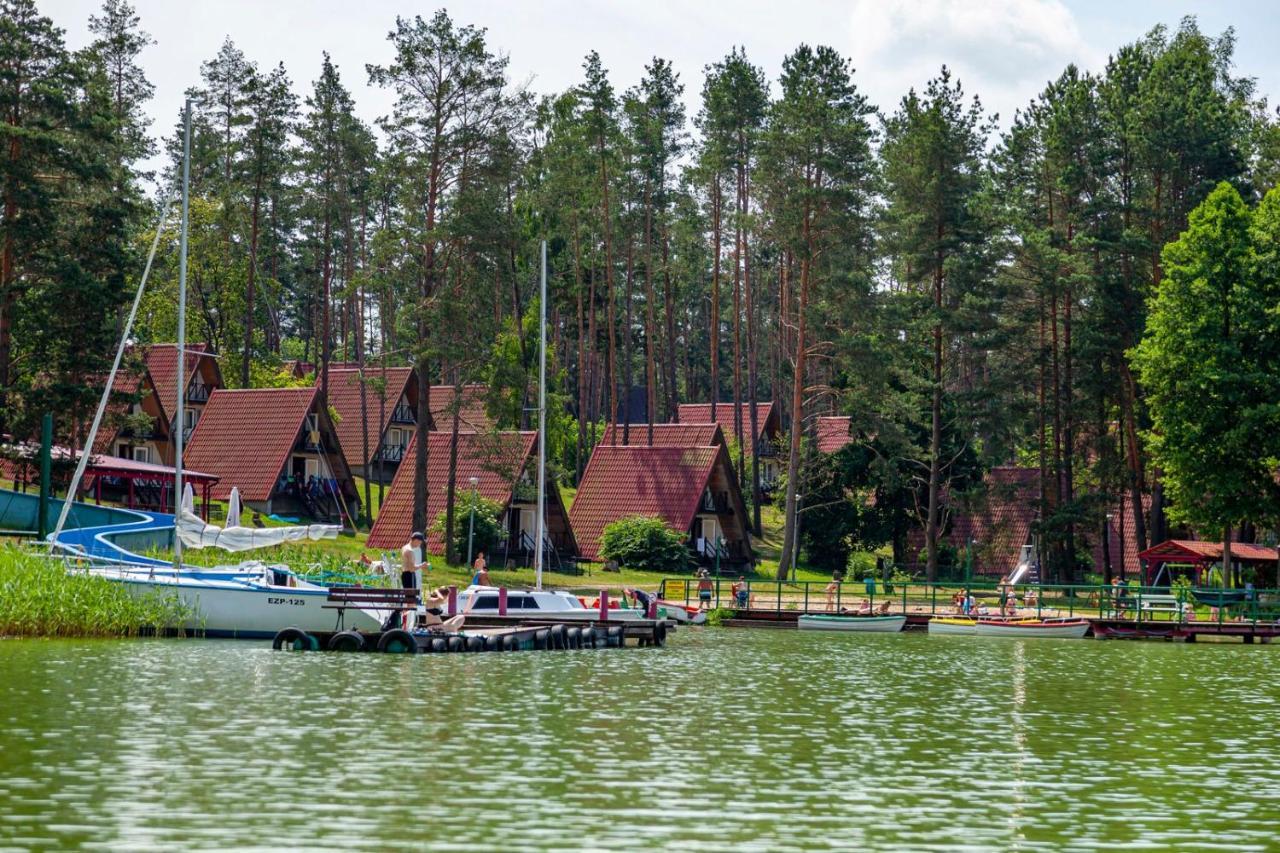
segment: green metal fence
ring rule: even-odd
[[[1003,585],[996,583],[940,583],[876,581],[825,582],[735,581],[725,578],[666,578],[659,592],[663,599],[696,606],[733,609],[747,615],[780,617],[784,613],[824,613],[888,608],[890,612],[924,616],[995,615],[1006,613],[1026,618],[1084,617],[1141,623],[1179,624],[1193,621],[1227,623],[1275,623],[1280,620],[1280,589],[1254,589],[1233,591],[1244,599],[1228,606],[1212,607],[1196,597],[1212,598],[1219,590],[1193,590],[1183,587],[1152,587],[1097,585]],[[963,603],[971,598],[972,609]],[[705,590],[710,598],[700,597]]]

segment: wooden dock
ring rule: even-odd
[[[1209,621],[1141,620],[1105,618],[1076,614],[1074,618],[1083,619],[1091,623],[1090,636],[1100,639],[1128,639],[1163,640],[1176,642],[1217,641],[1239,641],[1247,644],[1271,642],[1280,635],[1280,624],[1260,621]],[[736,616],[721,623],[728,627],[753,628],[795,628],[799,617],[807,612],[800,610],[779,610],[772,608],[738,610]],[[926,630],[931,618],[954,618],[957,614],[941,613],[934,614],[908,612],[904,630]],[[830,615],[830,611],[814,610],[809,615]]]
[[[374,652],[405,654],[448,653],[473,653],[507,651],[543,651],[585,649],[626,648],[629,643],[637,647],[660,647],[665,645],[669,633],[675,630],[675,624],[667,620],[596,621],[592,620],[539,620],[520,617],[487,616],[468,616],[466,629],[453,633],[396,629],[372,632],[350,630],[319,632],[307,632],[294,627],[282,629],[272,641],[273,649],[299,651]]]

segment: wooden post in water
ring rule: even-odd
[[[599,621],[608,621],[609,600],[608,591],[604,589],[600,590],[599,603]]]
[[[456,585],[452,585],[448,588],[447,607],[447,615],[451,617],[457,614],[457,589]]]
[[[500,587],[498,591],[498,616],[507,616],[507,589],[504,587]]]

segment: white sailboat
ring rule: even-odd
[[[316,525],[299,529],[279,528],[263,531],[239,527],[238,499],[229,509],[227,528],[210,528],[188,506],[182,476],[186,383],[185,322],[190,165],[191,101],[187,101],[184,112],[184,142],[179,277],[177,361],[178,391],[175,438],[175,499],[174,558],[172,567],[97,558],[68,548],[58,541],[91,453],[82,453],[54,532],[48,537],[52,548],[60,548],[78,558],[90,557],[90,569],[80,569],[123,583],[132,595],[176,597],[192,615],[182,627],[211,636],[246,638],[269,638],[285,627],[295,626],[309,632],[335,630],[339,611],[326,607],[329,589],[298,577],[286,567],[253,562],[204,570],[183,568],[182,548],[215,545],[226,550],[244,550],[302,538],[321,538],[337,534],[337,529]],[[159,227],[85,446],[93,446],[150,271],[160,236]],[[342,622],[347,629],[378,630],[388,613],[377,610],[346,609]],[[162,225],[169,209],[165,204],[161,219]]]

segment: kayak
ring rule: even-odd
[[[798,620],[799,629],[835,631],[874,632],[900,632],[906,623],[906,615],[853,616],[816,615],[801,615]]]
[[[981,636],[1017,637],[1030,638],[1082,638],[1089,631],[1090,623],[1086,620],[1063,619],[1063,620],[1009,621],[977,620],[974,632]]]

